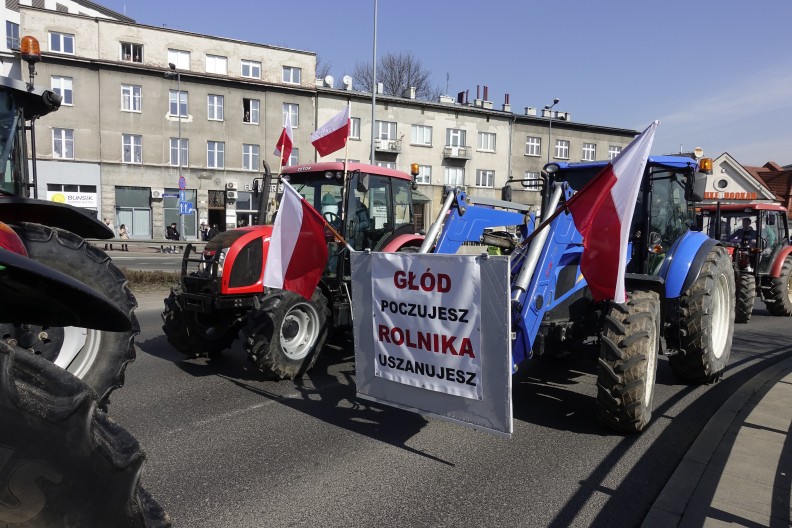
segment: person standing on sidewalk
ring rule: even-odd
[[[119,238],[123,240],[128,240],[129,236],[125,226],[125,224],[121,224],[119,228]],[[129,251],[128,249],[128,245],[124,243],[122,243],[121,248],[122,251]]]
[[[104,222],[107,227],[113,231],[115,236],[115,231],[113,225],[108,218],[104,218]],[[105,251],[107,251],[109,245],[109,250],[113,250],[113,246],[111,242],[110,244],[105,244]]]

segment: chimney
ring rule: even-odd
[[[384,85],[382,82],[378,82],[380,83],[377,83],[377,93],[379,94],[383,94],[384,90]]]
[[[537,109],[534,107],[525,107],[525,115],[528,116],[536,116],[537,114]]]
[[[480,93],[481,93],[480,89],[480,85],[477,85],[476,94],[476,99],[475,97],[473,106],[476,107],[481,107],[482,105],[482,101],[480,97]]]
[[[510,101],[510,95],[506,92],[504,99],[503,108],[501,109],[505,112],[511,112]]]

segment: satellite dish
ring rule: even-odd
[[[699,158],[703,157],[704,152],[702,148],[700,147],[696,147],[693,152],[695,157],[698,159]]]
[[[325,84],[329,87],[333,87],[334,82],[334,78],[330,75],[326,75],[324,79]]]
[[[344,84],[347,88],[351,88],[353,81],[351,76],[347,75],[345,75],[342,80]]]

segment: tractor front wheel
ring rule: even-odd
[[[735,300],[735,280],[731,260],[725,248],[716,245],[709,252],[693,284],[680,299],[679,312],[672,321],[671,336],[678,336],[679,353],[669,357],[669,364],[673,372],[680,378],[689,382],[711,383],[720,378],[728,363],[734,330]]]
[[[742,273],[738,272],[737,277],[737,292],[735,314],[735,323],[746,323],[750,320],[752,313],[756,296],[756,281],[754,275],[750,273]]]
[[[248,355],[265,374],[280,379],[293,379],[309,370],[315,362],[323,346],[328,332],[329,320],[328,302],[321,289],[317,287],[310,301],[293,292],[282,290],[275,290],[262,301],[263,308],[249,314],[245,331],[247,336],[245,346]]]
[[[777,316],[792,316],[792,255],[786,257],[783,263],[779,277],[770,279],[770,291],[766,306],[770,314]]]
[[[601,339],[601,348],[598,369],[598,412],[600,420],[609,427],[621,433],[636,433],[642,431],[650,421],[659,349],[660,303],[658,293],[649,291],[635,291],[630,293],[627,302],[623,304],[610,303],[605,315]]]
[[[224,350],[229,348],[238,335],[241,323],[237,322],[237,318],[229,314],[206,314],[194,311],[184,310],[179,303],[179,298],[181,294],[181,286],[174,286],[168,298],[164,299],[165,308],[162,314],[163,324],[162,328],[170,344],[180,352],[189,357],[198,357],[207,355],[211,358],[218,358]]]

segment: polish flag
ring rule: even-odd
[[[349,135],[350,127],[350,109],[348,104],[343,110],[334,116],[326,123],[313,133],[310,137],[312,143],[318,152],[320,156],[325,156],[339,150],[345,146]]]
[[[310,300],[321,276],[328,258],[327,248],[324,231],[324,222],[320,214],[287,182],[282,180],[284,189],[272,233],[263,279],[264,286],[292,291]]]
[[[581,271],[588,283],[594,300],[599,301],[611,299],[618,303],[626,302],[624,280],[631,223],[645,167],[653,141],[655,131],[659,122],[655,121],[635,139],[610,163],[568,202],[568,207],[572,214],[575,225],[584,238],[584,249],[580,265]]]
[[[280,157],[282,166],[287,166],[293,147],[293,139],[290,113],[287,113],[286,116],[284,128],[280,137],[276,145],[275,155]]]

